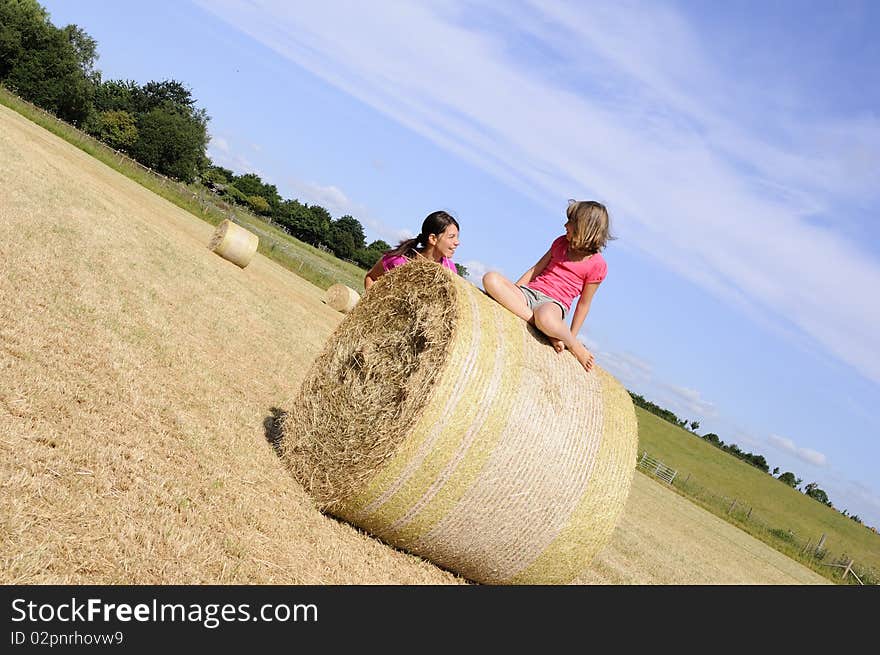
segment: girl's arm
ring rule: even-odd
[[[551,252],[549,249],[535,265],[529,269],[517,280],[516,285],[521,286],[527,285],[531,281],[538,275],[540,274],[550,261],[551,257]]]
[[[382,265],[381,257],[366,275],[364,279],[364,286],[366,292],[385,272]]]
[[[572,317],[571,328],[571,333],[576,337],[582,326],[590,308],[593,297],[600,283],[585,283],[582,290],[581,294]]]

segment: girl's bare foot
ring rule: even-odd
[[[580,342],[576,342],[576,348],[571,351],[578,361],[588,373],[590,371],[594,363],[594,355],[584,347]]]
[[[565,350],[565,346],[564,342],[560,339],[552,338],[548,338],[551,344],[557,353],[561,353]]]

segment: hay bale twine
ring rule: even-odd
[[[228,219],[224,219],[217,227],[208,245],[209,249],[242,268],[246,267],[250,262],[257,249],[259,240],[256,235]]]
[[[347,313],[351,311],[360,299],[360,295],[353,289],[341,283],[336,283],[328,288],[325,295],[325,300],[327,304],[335,310],[343,313]]]
[[[618,381],[597,366],[587,375],[569,353],[557,354],[545,338],[471,284],[433,263],[416,260],[384,274],[335,330],[312,365],[284,421],[280,443],[283,460],[321,508],[390,543],[480,583],[553,584],[572,582],[608,541],[624,507],[634,472],[637,453],[637,426],[631,398]]]

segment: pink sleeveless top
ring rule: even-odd
[[[551,248],[551,260],[536,278],[529,282],[526,286],[561,302],[569,309],[574,298],[581,294],[585,283],[600,283],[605,279],[607,272],[607,263],[599,252],[579,261],[569,261],[568,256],[568,241],[564,234],[553,241]]]
[[[402,255],[393,256],[388,254],[382,256],[381,260],[383,269],[386,273],[390,270],[411,261],[406,257]],[[443,257],[440,263],[448,269],[457,274],[457,270],[452,260],[448,258]]]

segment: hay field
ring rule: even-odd
[[[307,366],[342,315],[323,304],[323,291],[260,255],[243,270],[206,249],[214,228],[155,195],[6,108],[0,107],[0,376],[0,582],[6,584],[461,584],[465,581],[418,558],[393,549],[347,525],[318,513],[281,463],[270,441],[279,409],[287,408]],[[581,580],[590,583],[813,584],[827,581],[638,474],[624,517],[612,541]]]

